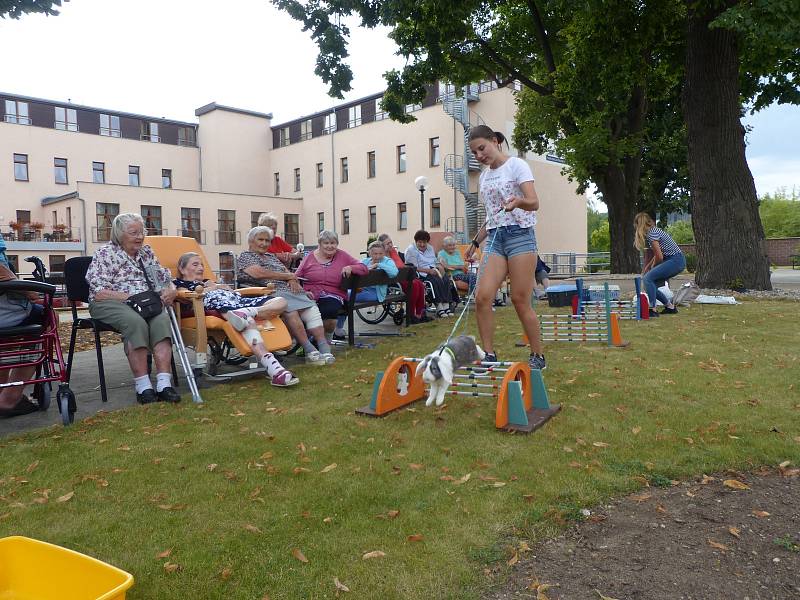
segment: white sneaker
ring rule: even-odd
[[[317,366],[324,366],[327,362],[324,356],[316,349],[314,352],[308,353],[305,360],[306,364]]]
[[[325,362],[325,364],[331,364],[335,362],[335,356],[331,353],[322,353],[321,355]]]

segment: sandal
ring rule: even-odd
[[[271,378],[271,385],[278,387],[288,387],[299,383],[299,379],[289,370],[281,368]]]
[[[0,418],[9,418],[33,413],[39,411],[39,406],[30,401],[27,396],[23,395],[14,407],[10,408],[0,408]]]

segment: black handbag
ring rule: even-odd
[[[163,305],[160,295],[154,290],[141,259],[139,263],[149,289],[148,290],[131,296],[126,300],[126,304],[139,314],[141,317],[147,321],[159,315],[163,310]]]

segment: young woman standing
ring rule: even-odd
[[[534,179],[530,168],[524,160],[506,155],[501,146],[506,136],[482,124],[470,129],[469,140],[470,148],[477,160],[487,166],[480,175],[479,190],[484,203],[487,219],[474,238],[465,258],[469,260],[475,250],[486,239],[485,264],[481,265],[476,293],[476,307],[478,328],[483,348],[487,354],[486,361],[497,361],[494,346],[494,316],[491,308],[496,294],[508,274],[512,278],[511,299],[523,329],[531,345],[529,364],[532,369],[545,369],[546,365],[542,349],[539,320],[531,305],[537,256],[537,244],[534,230],[535,212],[539,207],[539,200],[534,187]]]

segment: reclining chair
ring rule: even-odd
[[[201,294],[179,289],[176,311],[181,328],[181,334],[186,345],[194,348],[196,353],[194,372],[204,371],[211,375],[216,375],[218,365],[225,360],[230,348],[234,348],[243,357],[252,357],[252,349],[240,333],[218,312],[204,309]],[[146,236],[145,243],[151,246],[161,265],[170,270],[177,277],[177,263],[180,256],[187,252],[195,252],[202,258],[207,276],[212,279],[215,274],[196,239],[189,237],[163,236]],[[292,340],[287,328],[279,317],[266,322],[261,334],[265,346],[269,351],[284,350],[292,347]],[[236,290],[244,296],[254,296],[270,294],[271,288],[256,287]],[[252,373],[253,369],[248,369],[237,374]],[[226,373],[225,376],[233,376],[238,373]],[[212,354],[209,360],[206,349]]]

